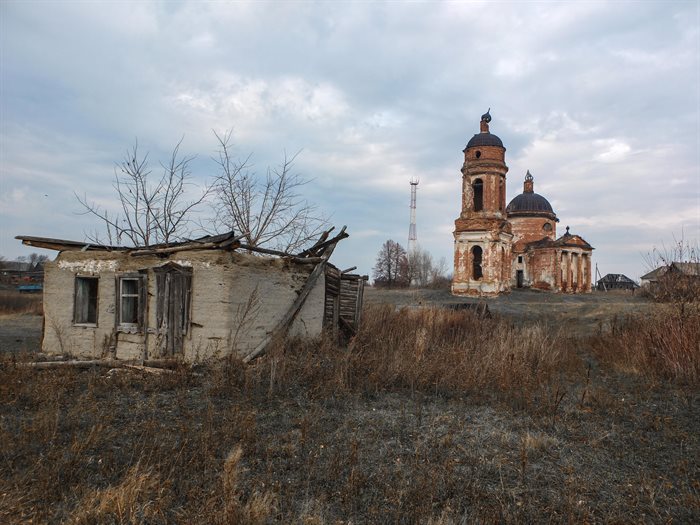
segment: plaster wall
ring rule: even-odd
[[[285,261],[223,251],[205,250],[176,253],[167,259],[152,257],[134,257],[116,252],[61,252],[55,261],[46,264],[45,277],[44,308],[46,319],[42,347],[44,352],[56,354],[72,354],[82,358],[95,358],[112,354],[117,358],[130,359],[158,358],[162,355],[163,339],[156,329],[156,281],[152,268],[171,262],[192,269],[190,325],[183,343],[184,359],[192,360],[221,356],[234,352],[244,355],[259,344],[273,330],[295,300],[312,270],[314,265],[301,265]],[[116,330],[116,277],[121,274],[135,272],[146,269],[147,293],[144,330],[139,333]],[[321,333],[325,290],[323,274],[317,281],[291,328],[291,333],[312,336]],[[98,277],[97,323],[90,325],[74,325],[73,314],[76,276]]]

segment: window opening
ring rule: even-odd
[[[475,155],[477,159],[479,159],[481,155],[481,151],[476,151],[476,154]]]
[[[483,211],[483,181],[480,179],[476,179],[473,183],[473,202],[474,206],[473,207],[474,211]]]
[[[478,246],[474,246],[472,249],[473,269],[472,275],[474,280],[479,280],[483,277],[482,268],[482,248]]]
[[[518,256],[518,263],[522,264],[523,260],[523,257],[522,256]]]
[[[134,275],[118,277],[118,315],[117,324],[123,328],[136,328],[141,329],[143,324],[144,310],[145,307],[144,302],[145,280],[143,276]]]
[[[75,281],[74,314],[74,324],[88,324],[97,325],[98,284],[99,280],[95,277],[84,277],[76,276]]]

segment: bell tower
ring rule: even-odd
[[[480,132],[471,137],[464,150],[464,162],[462,168],[462,200],[461,213],[455,222],[454,241],[454,270],[452,293],[456,295],[493,295],[510,290],[511,252],[512,231],[506,215],[506,175],[508,168],[505,163],[505,148],[500,138],[490,132],[490,109],[481,117]]]

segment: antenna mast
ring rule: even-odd
[[[408,241],[408,248],[409,258],[415,250],[417,246],[416,214],[416,197],[417,187],[419,183],[419,179],[415,178],[410,179],[411,191],[410,216],[410,223]]]

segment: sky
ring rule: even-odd
[[[697,246],[700,241],[700,5],[698,1],[574,2],[217,2],[173,1],[50,2],[1,0],[0,5],[0,254],[10,259],[36,251],[13,239],[17,234],[80,240],[101,227],[98,220],[82,214],[76,193],[110,208],[116,205],[112,184],[115,166],[137,139],[155,171],[182,138],[181,152],[197,156],[192,165],[193,182],[204,187],[216,173],[214,131],[232,130],[236,155],[250,157],[258,174],[280,163],[285,153],[298,153],[295,171],[312,182],[303,187],[304,197],[319,207],[337,229],[346,224],[350,237],[338,245],[332,262],[371,275],[379,248],[388,238],[407,246],[411,178],[417,178],[417,232],[419,245],[451,268],[454,222],[460,211],[462,150],[479,128],[480,116],[491,107],[491,129],[507,147],[507,201],[520,194],[527,169],[535,176],[535,191],[548,199],[559,217],[558,234],[568,226],[594,246],[593,261],[602,273],[623,273],[636,280],[650,268],[646,254],[655,249],[668,250],[678,241]]]

